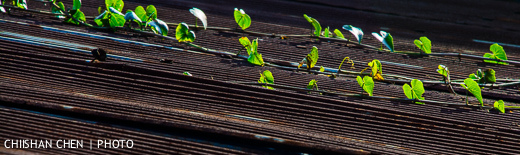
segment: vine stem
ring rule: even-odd
[[[331,68],[325,67],[326,72],[319,72],[320,67],[315,67],[310,70],[302,70],[307,72],[328,75],[333,75],[333,73],[343,74],[350,75],[369,75],[368,73],[364,73],[351,71],[339,70]],[[266,63],[266,65],[286,69],[290,69],[295,70],[299,63],[286,61],[267,58],[264,58],[264,61],[271,63]],[[191,43],[184,43],[187,45],[212,54],[221,55],[227,55],[235,58],[239,58],[247,60],[246,56],[241,55],[225,51],[221,51],[210,49]],[[64,15],[70,18],[84,26],[91,28],[103,30],[108,30],[112,28],[106,27],[100,27],[89,24],[79,20],[73,17],[67,12],[60,9],[63,14],[57,14],[44,11],[31,10],[43,14],[55,16],[56,15]],[[143,31],[121,27],[115,27],[114,29],[118,30],[122,30],[131,32],[153,36],[160,38],[174,41],[178,41],[176,38],[157,34],[151,32]],[[393,79],[377,80],[383,82],[391,82],[410,83],[413,78],[410,78],[398,75],[386,74],[382,74],[382,76],[387,77],[392,77],[397,79]],[[496,85],[488,84],[479,84],[479,86],[484,87],[496,87],[494,88],[512,86],[520,84],[520,81],[514,81],[516,82],[505,83]],[[443,81],[424,81],[420,80],[424,83],[433,84],[443,84]],[[19,10],[27,11],[27,10],[12,6],[4,5],[0,5],[1,6],[12,8]],[[61,8],[54,3],[51,3],[55,8]],[[233,31],[229,28],[228,28],[224,28],[224,29]],[[201,26],[197,26],[197,28],[202,28]],[[463,84],[461,83],[453,83],[456,84]],[[451,53],[455,54],[461,55],[457,53]]]
[[[438,105],[447,106],[464,107],[468,107],[476,109],[481,109],[479,108],[486,109],[494,109],[494,107],[490,106],[470,105],[455,103],[444,102],[431,100],[422,100],[403,98],[392,97],[380,96],[371,96],[359,94],[345,93],[323,90],[318,90],[302,88],[297,87],[289,86],[274,84],[270,84],[254,82],[249,82],[231,81],[227,81],[227,82],[239,84],[264,86],[265,85],[270,86],[276,88],[292,90],[306,92],[312,91],[313,92],[318,92],[324,94],[336,95],[341,96],[352,97],[363,98],[379,100],[402,101],[409,102],[422,102],[427,104]],[[520,106],[507,106],[506,110],[520,110]]]

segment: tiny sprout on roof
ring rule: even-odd
[[[406,84],[403,85],[403,90],[405,94],[405,96],[409,99],[413,99],[424,100],[424,96],[423,98],[422,95],[425,91],[422,81],[415,79],[414,78],[411,82],[411,88],[410,85]],[[414,102],[417,104],[423,104],[425,103],[419,102]]]
[[[372,77],[368,76],[365,76],[362,78],[359,76],[358,75],[356,79],[358,83],[363,90],[369,94],[369,96],[373,96],[374,81],[373,81]]]
[[[492,69],[486,69],[483,73],[481,69],[478,69],[476,74],[474,73],[470,74],[469,77],[470,78],[474,80],[477,80],[477,83],[481,84],[486,83],[496,83],[495,71]]]
[[[372,33],[373,36],[381,42],[392,52],[394,52],[393,38],[390,33],[388,33],[384,31],[380,31],[380,34],[379,34],[375,32]],[[382,45],[381,48],[380,50],[382,50]]]
[[[427,37],[423,36],[424,37],[420,37],[420,40],[414,40],[414,44],[425,53],[428,54],[432,53],[431,52],[431,46],[432,48],[431,42]]]
[[[478,100],[481,104],[483,107],[483,101],[481,93],[481,90],[477,82],[470,78],[466,78],[464,81],[464,82],[465,83],[460,85],[465,88],[468,92],[472,93]],[[468,102],[466,99],[466,104],[468,104]]]
[[[310,53],[299,63],[298,68],[300,68],[305,62],[307,69],[309,69],[313,68],[316,64],[319,57],[318,54],[318,48],[316,46],[312,46],[314,47],[312,48]]]
[[[504,65],[508,65],[508,63],[504,62],[500,62],[500,60],[507,60],[507,56],[502,46],[501,46],[496,43],[490,46],[490,51],[492,51],[492,55],[491,53],[485,53],[483,57],[492,59],[496,59],[499,61],[491,60],[484,60],[484,62],[491,63],[501,64]]]
[[[235,8],[234,11],[234,17],[236,22],[241,28],[243,30],[247,29],[251,24],[251,20],[250,16],[246,14],[244,10],[242,9]]]
[[[176,39],[180,42],[194,42],[196,37],[194,32],[189,30],[189,26],[185,23],[183,22],[179,24],[176,29]]]
[[[196,17],[202,21],[205,31],[207,27],[207,18],[205,14],[202,10],[199,9],[194,7],[195,8],[193,8],[189,10],[190,12],[191,13]],[[197,24],[197,19],[196,22],[195,26],[199,26]]]
[[[498,100],[500,101],[495,101],[494,104],[494,108],[502,113],[505,113],[505,108],[504,101],[502,100]]]
[[[261,54],[259,54],[257,50],[258,48],[258,38],[254,40],[251,43],[247,37],[243,37],[239,39],[239,41],[245,48],[246,49],[249,56],[247,60],[249,62],[252,64],[257,65],[263,66],[264,64],[264,62]]]
[[[314,34],[313,32],[314,36],[318,37],[320,36],[322,27],[321,26],[319,22],[315,19],[311,17],[306,15],[305,13],[304,15],[303,15],[306,20],[313,26],[315,31],[314,30]]]
[[[258,81],[259,83],[274,84],[274,78],[272,74],[269,70],[265,70],[264,72],[260,74],[260,79]],[[267,86],[263,86],[264,88],[273,89],[275,88],[265,85]]]
[[[349,31],[349,32],[353,34],[358,41],[358,42],[360,45],[364,34],[362,30],[360,28],[352,26],[353,25],[344,25],[342,28]],[[350,42],[350,37],[349,40]]]

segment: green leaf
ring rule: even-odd
[[[77,10],[81,8],[81,0],[74,0],[73,2],[73,6],[72,10]]]
[[[422,95],[425,91],[423,85],[423,84],[420,80],[414,79],[411,82],[411,88],[410,85],[406,84],[403,85],[403,90],[405,94],[408,99],[415,99],[424,100],[424,96],[423,98]],[[419,102],[414,102],[417,104],[423,104],[425,103]]]
[[[107,10],[109,10],[110,7],[112,7],[118,11],[120,12],[122,11],[124,6],[124,2],[121,0],[105,0]]]
[[[140,18],[131,10],[127,10],[127,12],[125,14],[125,19],[127,22],[136,21],[134,22],[138,23],[139,26],[141,26],[142,22]]]
[[[125,22],[127,21],[125,20],[123,15],[115,14],[116,13],[111,13],[111,16],[109,21],[110,27],[114,28],[115,27],[120,27],[124,26]]]
[[[247,60],[252,64],[263,66],[264,65],[264,61],[263,60],[262,55],[257,52],[258,42],[258,38],[254,40],[253,40],[251,44],[251,51],[252,51]]]
[[[445,77],[448,77],[449,72],[448,67],[447,67],[443,65],[439,65],[437,71],[437,72]]]
[[[27,6],[26,0],[16,0],[16,6],[23,9],[27,10],[28,9]]]
[[[306,15],[307,14],[304,14],[304,18],[310,23],[311,23],[315,30],[314,33],[315,36],[320,36],[321,32],[321,28],[322,30],[320,23],[315,19]]]
[[[147,22],[147,17],[148,17],[146,12],[144,8],[141,6],[137,6],[135,10],[135,14],[139,17],[142,22]],[[139,25],[142,26],[142,23]]]
[[[142,18],[142,21],[144,21],[148,22],[153,20],[156,19],[157,19],[157,11],[154,5],[148,5],[146,9],[146,18],[143,20]]]
[[[240,9],[235,8],[234,11],[234,17],[236,22],[242,29],[243,30],[247,29],[251,24],[251,20],[250,16],[245,13],[243,9],[238,10]]]
[[[421,39],[419,40],[416,39],[414,42],[417,47],[427,54],[430,54],[431,52],[431,41],[426,37],[424,36],[419,38]]]
[[[384,31],[380,31],[380,34],[379,34],[375,32],[372,33],[373,36],[381,42],[392,52],[394,52],[393,38],[390,33],[388,33]]]
[[[318,58],[319,58],[318,53],[318,48],[316,46],[312,46],[314,47],[312,48],[310,53],[304,58],[300,64],[299,68],[303,63],[306,63],[307,67],[307,69],[310,69],[314,67],[317,62]]]
[[[483,107],[483,102],[481,92],[481,90],[477,82],[470,78],[468,78],[464,80],[465,85],[463,84],[460,85],[463,87],[475,96],[481,104]]]
[[[368,96],[373,96],[373,92],[374,84],[372,77],[366,76],[364,76],[363,79],[364,83],[363,88],[365,91],[366,92],[370,95]]]
[[[176,39],[180,42],[191,42],[195,41],[195,35],[193,31],[189,31],[189,28],[187,24],[183,22],[179,24],[176,29]],[[156,21],[155,19],[154,21]],[[153,22],[152,24],[154,24]]]
[[[369,65],[372,69],[372,71],[371,75],[374,76],[378,73],[381,74],[382,74],[382,66],[379,60],[375,59],[373,61],[368,63],[368,67]]]
[[[329,27],[327,27],[326,29],[325,27],[324,33],[324,37],[327,37],[328,39],[329,35],[330,31],[329,32]]]
[[[260,74],[261,76],[259,80],[257,81],[260,83],[274,84],[274,77],[273,77],[271,72],[269,70],[265,70],[262,74]],[[273,87],[267,86],[262,86],[269,89],[274,89]]]
[[[188,72],[183,72],[183,74],[188,76],[192,76],[193,75]]]
[[[335,35],[339,38],[345,39],[345,38],[341,31],[337,29],[335,29],[334,32]]]
[[[62,13],[65,13],[65,9],[66,9],[63,3],[61,1],[57,3],[56,4],[61,8],[57,8],[53,5],[52,4],[51,11],[53,13],[62,14],[61,10],[62,11],[64,12]],[[55,17],[60,18],[64,18],[66,17],[62,15],[58,15]]]
[[[494,103],[494,107],[495,109],[501,111],[499,112],[505,113],[505,106],[503,100],[498,100],[500,101],[495,101]]]
[[[494,54],[489,53],[485,53],[483,57],[489,58],[492,59],[507,60],[507,56],[502,46],[501,46],[496,43],[490,46],[490,51],[494,52],[492,53]],[[484,60],[484,62],[499,64],[508,65],[508,63],[495,61],[493,60]]]
[[[74,14],[71,16],[79,20],[80,21],[85,22],[86,20],[84,13],[82,12],[78,9],[76,10],[71,10],[71,14]],[[71,18],[68,19],[64,21],[70,23],[74,24],[79,25],[80,23]]]
[[[252,48],[250,40],[246,37],[241,37],[239,40],[240,43],[246,48],[248,55],[251,55],[252,51],[251,48]]]
[[[483,83],[496,83],[495,71],[492,69],[487,69],[484,71],[484,75],[482,79],[484,80]]]
[[[323,72],[325,71],[325,70],[323,66],[320,66],[320,70],[318,71]]]
[[[357,81],[361,88],[362,87],[363,87],[364,82],[362,78],[359,76],[358,75],[356,79]]]
[[[360,28],[352,26],[353,25],[344,25],[342,28],[346,30],[347,30],[353,34],[358,41],[358,42],[360,45],[364,34],[362,30]]]
[[[311,80],[307,86],[307,89],[313,89],[317,82],[314,78],[313,80]]]

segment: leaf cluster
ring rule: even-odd
[[[371,75],[374,79],[379,80],[384,80],[383,76],[382,75],[382,66],[379,60],[375,59],[373,61],[368,63],[368,66],[372,67],[371,68]]]
[[[259,75],[261,75],[259,80],[257,81],[260,83],[274,84],[274,78],[272,74],[269,70],[265,70],[264,72]],[[264,88],[273,89],[275,88],[268,86],[263,86]]]
[[[477,83],[481,84],[488,83],[496,83],[496,79],[495,72],[493,69],[487,69],[483,72],[482,73],[481,69],[478,69],[475,75],[475,73],[470,74],[469,77],[470,78],[474,80],[477,80]]]
[[[412,99],[424,100],[424,96],[423,98],[422,95],[425,91],[424,86],[423,88],[423,84],[420,80],[414,79],[411,82],[411,86],[407,84],[404,84],[403,86],[403,90],[407,98]],[[425,103],[419,102],[414,102],[417,104],[423,104]]]
[[[298,68],[299,68],[305,63],[307,67],[307,69],[309,69],[313,68],[316,64],[319,57],[318,54],[318,48],[316,46],[312,46],[314,47],[312,48],[310,53],[299,63]]]
[[[490,46],[490,51],[492,51],[492,53],[485,53],[483,56],[483,57],[492,59],[503,60],[507,60],[507,56],[502,46],[501,46],[496,43],[495,43]],[[506,65],[508,65],[508,63],[504,62],[497,61],[493,60],[484,60],[484,62],[491,63]]]
[[[359,76],[358,75],[356,79],[358,83],[363,90],[369,94],[369,96],[373,96],[374,81],[373,81],[372,77],[368,76],[365,76],[362,78]]]
[[[249,56],[247,60],[252,64],[263,66],[264,64],[264,62],[261,54],[259,54],[257,50],[258,46],[258,38],[254,40],[251,43],[247,37],[243,37],[239,39],[239,42],[244,46],[247,51]]]

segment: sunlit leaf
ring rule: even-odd
[[[365,76],[362,78],[359,76],[358,75],[356,79],[358,83],[363,90],[369,94],[369,96],[373,96],[373,92],[374,84],[372,77],[368,76]]]
[[[26,0],[15,0],[17,1],[16,6],[20,8],[25,9],[27,10],[28,8],[27,9],[27,4]]]
[[[494,104],[494,108],[502,113],[505,113],[505,106],[503,100],[498,100],[500,101],[495,101]]]
[[[428,54],[432,53],[431,52],[431,41],[426,37],[424,36],[419,38],[421,39],[419,40],[416,39],[414,42],[416,46],[424,52]]]
[[[492,59],[507,60],[507,56],[502,46],[501,46],[496,43],[490,46],[490,51],[494,52],[492,53],[494,54],[489,53],[485,53],[483,57],[489,58]],[[508,63],[495,61],[491,60],[484,60],[484,62],[499,64],[508,65]]]
[[[157,11],[154,5],[148,5],[145,11],[146,11],[146,19],[142,20],[143,21],[147,21],[145,22],[153,21],[151,20],[157,19]]]
[[[374,79],[379,80],[384,80],[384,78],[382,76],[382,66],[379,60],[375,59],[373,61],[368,63],[368,67],[369,65],[372,69],[371,75]]]
[[[306,20],[313,26],[315,30],[314,33],[315,36],[320,36],[322,27],[321,26],[319,22],[315,19],[311,17],[306,15],[305,13],[304,15],[303,15]]]
[[[346,30],[347,30],[353,34],[358,41],[358,42],[360,45],[364,34],[362,30],[360,28],[352,26],[353,25],[344,25],[342,28]]]
[[[301,67],[301,64],[306,63],[307,67],[307,69],[310,69],[314,67],[317,62],[318,58],[319,58],[318,53],[318,48],[316,46],[312,46],[314,47],[312,48],[310,53],[301,61],[300,65]]]
[[[475,96],[481,104],[483,107],[483,102],[481,92],[481,90],[477,82],[470,78],[468,78],[464,80],[464,83],[466,84],[461,84],[462,88],[463,87]]]
[[[246,48],[248,55],[251,55],[252,52],[251,47],[252,49],[251,44],[251,43],[249,39],[246,37],[241,37],[239,40],[240,43]]]
[[[313,80],[311,80],[307,86],[307,89],[313,89],[315,86],[317,82],[314,78]]]
[[[391,34],[384,31],[380,31],[380,32],[381,35],[377,34],[379,33],[373,32],[372,35],[381,42],[392,52],[394,52],[393,37],[390,35]]]
[[[320,70],[318,71],[323,72],[325,71],[325,68],[322,66],[320,66]]]
[[[150,22],[148,22],[148,25],[150,25],[155,33],[160,34],[164,36],[167,36],[169,29],[168,25],[163,21],[159,19],[155,19]],[[188,38],[192,43],[195,39],[195,35],[192,31],[188,31],[189,28],[187,26],[186,31],[186,34]],[[183,25],[188,26],[184,23],[180,24],[178,25]],[[179,40],[179,42],[182,42],[187,40]],[[177,36],[177,30],[176,32],[176,38]],[[181,31],[184,32],[185,32],[185,31]],[[178,26],[177,28],[179,28]]]
[[[61,8],[56,8],[53,4],[51,7],[51,12],[57,14],[61,14],[65,13],[65,9],[66,9],[63,3],[61,1],[55,4]],[[62,15],[58,15],[55,17],[60,18],[64,18],[66,17]],[[63,12],[63,13],[61,12],[62,10]]]
[[[141,6],[137,6],[135,10],[135,13],[139,18],[141,22],[145,22],[147,19],[147,17],[145,9]],[[142,24],[139,25],[142,26]]]
[[[111,14],[110,20],[109,21],[110,27],[114,28],[115,27],[120,27],[124,26],[124,25],[126,21],[124,18],[124,15],[116,14]]]
[[[122,11],[124,6],[124,2],[121,0],[105,0],[106,6],[108,11],[111,8],[109,7],[113,7],[116,10],[120,12]]]
[[[84,13],[82,12],[78,9],[76,10],[70,10],[70,12],[72,15],[72,17],[80,21],[85,22],[86,20]],[[74,24],[79,25],[80,23],[71,18],[69,18],[64,21],[70,23]]]
[[[243,30],[247,29],[251,24],[251,20],[250,16],[246,14],[244,10],[242,9],[235,8],[234,11],[234,17],[236,22],[241,28]]]
[[[343,36],[343,33],[340,33],[342,32],[337,29],[334,29],[334,33],[336,36],[337,37],[343,39],[345,39],[345,36]]]
[[[81,0],[74,0],[73,2],[73,6],[72,10],[77,10],[81,8]]]
[[[274,78],[272,74],[269,70],[264,71],[261,75],[260,73],[261,76],[259,80],[257,81],[260,83],[274,84]],[[269,89],[274,89],[273,87],[267,86],[262,86]]]
[[[443,65],[439,65],[437,71],[437,72],[445,77],[448,77],[449,72],[448,67],[447,67]]]
[[[328,38],[329,36],[330,38],[329,33],[330,35],[329,27],[325,28],[325,29],[323,33],[323,36]]]
[[[126,12],[125,16],[125,20],[128,21],[134,21],[138,23],[140,26],[142,22],[141,19],[132,11],[130,10]]]
[[[483,74],[484,74],[482,79],[481,79],[482,81],[478,83],[496,83],[495,71],[492,69],[486,69]]]
[[[188,25],[185,23],[183,22],[177,26],[176,31],[176,39],[180,42],[191,42],[195,41],[196,36],[195,35],[193,31],[190,31]],[[164,35],[164,32],[162,32],[160,33]],[[155,22],[151,24],[156,24]],[[156,21],[160,21],[158,20],[153,20]],[[153,25],[152,26],[153,28]]]
[[[411,86],[407,84],[404,84],[403,86],[403,90],[405,94],[405,96],[409,99],[415,99],[424,100],[424,96],[423,98],[422,95],[425,91],[423,85],[423,84],[420,80],[414,79],[411,82]],[[425,103],[419,102],[414,102],[417,104],[423,104]]]
[[[257,50],[258,44],[258,38],[254,40],[253,40],[251,44],[251,49],[252,51],[247,60],[252,64],[263,66],[264,64],[264,62],[261,54],[259,54]]]
[[[195,8],[193,8],[189,10],[190,12],[191,13],[196,17],[202,21],[205,31],[207,27],[207,18],[205,14],[202,10],[199,9],[194,7]]]

